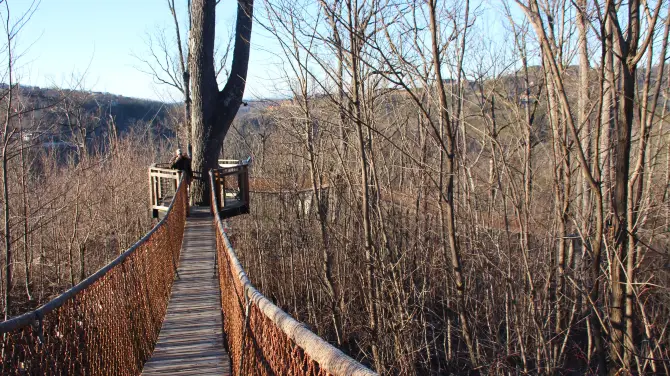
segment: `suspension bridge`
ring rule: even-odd
[[[150,170],[151,212],[162,218],[154,228],[112,262],[58,297],[36,310],[0,323],[0,374],[5,375],[144,375],[166,374],[193,375],[376,375],[372,371],[343,353],[276,306],[253,286],[241,265],[224,228],[225,217],[249,212],[249,188],[246,164],[228,161],[209,173],[212,200],[210,208],[189,208],[186,183],[177,172],[154,166]]]

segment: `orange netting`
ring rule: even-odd
[[[182,182],[166,217],[143,238],[111,263],[62,295],[36,310],[0,324],[0,374],[7,375],[138,375],[153,351],[167,309],[171,289],[180,253],[187,207],[186,184]]]
[[[215,212],[215,226],[217,230],[217,259],[224,324],[232,366],[233,375],[363,375],[376,375],[374,373],[319,337],[276,306],[254,288],[243,270],[225,233],[221,217]],[[210,174],[212,188],[217,189],[214,174]],[[216,195],[212,194],[212,207],[217,208]]]

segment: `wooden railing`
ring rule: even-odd
[[[228,218],[236,215],[249,213],[250,206],[249,183],[249,160],[244,161],[232,160],[219,160],[219,168],[212,170],[212,191],[216,198],[217,205],[214,209],[224,218]]]
[[[224,319],[224,327],[231,359],[233,375],[354,375],[366,376],[377,375],[315,334],[275,305],[258,291],[251,283],[240,263],[224,230],[223,218],[215,209],[219,207],[219,195],[212,192],[212,207],[215,214],[215,224],[217,232],[217,264],[221,295],[221,302]],[[211,186],[216,187],[215,172],[210,172]]]
[[[140,373],[145,362],[153,351],[167,307],[180,253],[187,207],[186,183],[182,180],[164,218],[146,235],[112,262],[58,297],[36,310],[4,322],[0,323],[0,375],[136,375]]]
[[[168,209],[174,197],[182,175],[181,171],[172,169],[168,163],[154,163],[149,169],[150,193],[150,209],[154,218],[158,218],[160,212],[166,212]]]

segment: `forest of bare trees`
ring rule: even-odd
[[[420,1],[338,0],[240,0],[234,47],[243,58],[228,65],[214,49],[215,0],[194,0],[196,33],[177,22],[175,0],[165,1],[173,18],[178,49],[172,52],[166,38],[143,60],[149,73],[175,87],[184,96],[184,111],[172,107],[172,122],[187,129],[180,142],[207,134],[211,143],[196,149],[198,166],[211,166],[222,145],[224,157],[253,157],[252,214],[231,220],[231,237],[254,284],[281,307],[347,353],[384,375],[501,374],[670,374],[670,191],[670,70],[667,66],[670,6],[665,0],[424,0]],[[134,242],[148,229],[146,167],[164,156],[171,141],[155,136],[151,123],[140,122],[123,136],[103,108],[87,108],[87,93],[63,90],[42,104],[27,99],[16,77],[16,38],[34,10],[10,19],[8,3],[2,1],[2,86],[0,90],[0,145],[3,216],[2,303],[4,318],[32,309],[86,277]],[[256,28],[273,36],[283,77],[281,99],[254,107],[228,127],[242,100],[247,74],[252,11]],[[38,135],[52,133],[57,126],[69,142],[44,144]],[[230,66],[229,84],[218,90],[218,75]],[[195,184],[199,196],[206,197],[205,185]]]
[[[22,12],[13,12],[8,1],[0,2],[2,69],[0,69],[3,84],[0,90],[0,147],[2,192],[2,228],[0,232],[3,242],[0,284],[3,298],[0,304],[4,319],[35,309],[95,272],[139,239],[152,225],[147,212],[146,167],[169,154],[170,141],[159,136],[167,130],[156,126],[154,108],[140,101],[127,100],[112,111],[112,96],[83,90],[83,78],[73,79],[71,89],[23,87],[16,73],[25,61],[21,59],[26,47],[18,42],[23,29],[38,9],[39,1],[34,1]],[[151,111],[146,119],[130,119],[139,112],[142,116],[147,108]],[[171,110],[165,117],[165,126],[175,120]],[[117,128],[117,118],[122,118],[123,132]]]
[[[326,338],[382,374],[442,374],[476,372],[484,374],[670,374],[669,302],[670,140],[668,117],[670,93],[667,59],[670,5],[663,1],[612,0],[412,1],[323,0],[319,2],[270,0],[256,5],[260,26],[276,37],[289,99],[275,101],[237,120],[223,147],[227,156],[253,155],[256,182],[273,182],[274,189],[252,193],[252,215],[232,220],[233,240],[251,277],[264,293]]]

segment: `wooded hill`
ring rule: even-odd
[[[122,136],[128,133],[132,127],[142,124],[145,130],[159,136],[174,137],[175,124],[170,112],[179,106],[169,103],[128,97],[106,93],[86,91],[20,86],[14,92],[20,98],[15,105],[19,108],[30,111],[28,118],[22,119],[20,126],[23,138],[49,147],[100,146],[102,141],[112,133]],[[3,84],[1,90],[6,90],[7,85]]]

